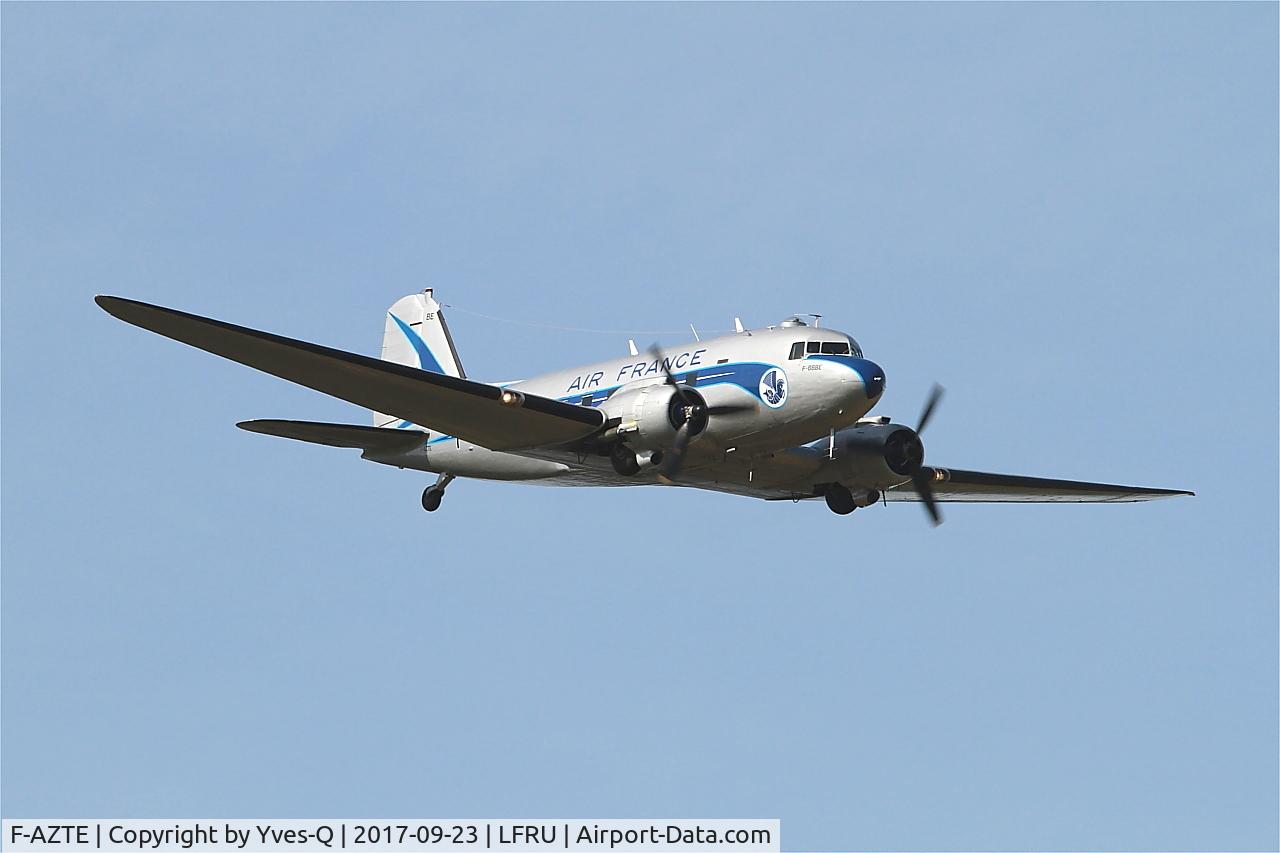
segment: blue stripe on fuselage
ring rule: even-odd
[[[736,385],[749,393],[756,398],[761,399],[759,391],[760,377],[776,365],[754,362],[714,365],[715,374],[706,382],[695,381],[693,388],[704,388],[725,384]],[[556,398],[561,402],[580,401],[589,394],[593,398],[589,406],[595,408],[604,402],[627,383],[583,393],[576,393]],[[673,373],[678,382],[685,382],[692,376],[705,371],[707,368]],[[439,441],[450,439],[454,436],[443,436],[429,440],[428,444],[434,444]],[[403,420],[396,428],[405,428],[415,425]]]
[[[692,386],[696,388],[704,388],[722,384],[736,385],[760,400],[759,383],[764,373],[777,365],[755,362],[743,362],[730,364],[719,364],[686,371],[673,371],[673,375],[678,382],[687,382],[690,378],[710,371],[714,371],[712,376],[707,377],[708,381],[695,380]],[[620,389],[633,383],[629,382],[603,388],[586,390],[558,398],[562,402],[580,400],[590,394],[593,398],[590,404],[593,408],[607,399]]]

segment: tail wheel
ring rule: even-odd
[[[439,509],[444,495],[444,490],[433,486],[427,488],[422,495],[422,505],[424,510],[428,512],[433,512]]]
[[[449,473],[441,473],[435,483],[424,490],[421,501],[424,511],[433,512],[439,509],[446,489],[451,482],[456,479],[456,475]]]

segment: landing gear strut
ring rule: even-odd
[[[825,500],[830,510],[843,516],[853,512],[857,507],[853,496],[849,489],[837,483],[828,484],[824,492]]]
[[[428,512],[435,512],[440,506],[447,486],[456,476],[451,474],[441,474],[436,483],[424,490],[422,497],[422,505],[424,510]]]

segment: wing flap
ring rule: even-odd
[[[1190,491],[1163,489],[1000,474],[953,469],[936,468],[940,478],[933,483],[934,495],[939,502],[1005,503],[1010,502],[1043,503],[1095,503],[1134,502],[1193,495]],[[908,483],[886,491],[885,499],[889,501],[920,501],[919,494]]]
[[[502,390],[494,386],[413,368],[136,301],[101,295],[94,300],[107,312],[124,321],[278,377],[373,410],[383,412],[494,450],[555,446],[575,441],[597,431],[605,419],[601,411],[524,393],[517,406],[500,403]]]

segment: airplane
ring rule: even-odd
[[[934,526],[941,522],[940,502],[1118,503],[1190,495],[1194,492],[998,474],[927,465],[921,437],[943,393],[935,384],[914,427],[869,414],[885,393],[885,370],[867,358],[853,337],[797,315],[765,328],[747,329],[736,319],[734,333],[642,353],[629,341],[629,355],[517,381],[488,384],[468,378],[432,288],[400,298],[387,311],[380,359],[347,352],[125,298],[99,295],[96,304],[125,322],[374,411],[371,426],[288,420],[249,420],[236,425],[248,431],[322,445],[358,449],[365,460],[438,475],[422,494],[423,509],[437,511],[452,480],[468,478],[563,486],[673,485],[778,501],[823,500],[836,515],[895,501],[920,502]]]

